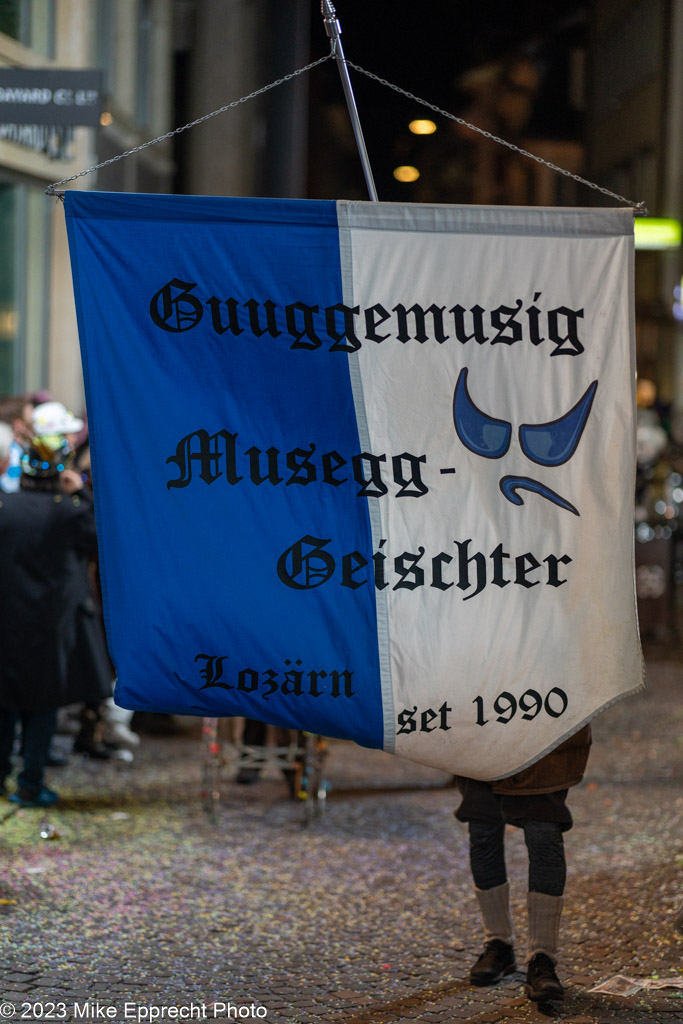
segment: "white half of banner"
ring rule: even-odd
[[[613,702],[640,688],[644,679],[634,589],[635,373],[632,210],[496,208],[75,193],[65,199],[87,389],[108,642],[118,674],[116,698],[123,707],[201,715],[241,715],[383,748],[416,761],[483,780],[505,777],[533,763]]]
[[[486,208],[439,209],[340,203],[339,214],[345,304],[370,312],[377,336],[358,351],[355,398],[362,442],[369,451],[424,455],[431,489],[418,499],[380,503],[372,520],[374,548],[384,556],[386,587],[378,593],[379,619],[386,624],[383,669],[395,712],[395,753],[439,767],[449,764],[448,749],[458,750],[458,774],[484,779],[500,778],[530,764],[619,697],[641,687],[643,674],[633,583],[633,514],[635,475],[635,354],[633,308],[633,220],[631,211]],[[396,318],[406,321],[410,343],[386,344],[401,330]]]

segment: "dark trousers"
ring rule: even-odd
[[[523,830],[529,857],[528,888],[530,892],[543,893],[552,896],[563,895],[566,879],[566,865],[562,829],[558,822],[550,821],[520,820],[517,824]],[[478,820],[469,820],[470,862],[474,882],[477,889],[486,890],[504,884],[507,880],[504,845],[505,822],[494,823]]]
[[[57,720],[57,709],[44,712],[18,712],[2,708],[0,712],[0,783],[11,773],[11,760],[17,725],[21,723],[21,751],[23,762],[23,769],[18,777],[19,786],[32,793],[40,791],[43,785],[43,777],[51,741],[55,731]]]
[[[544,794],[515,795],[495,793],[491,783],[459,777],[458,786],[462,795],[461,804],[455,813],[458,820],[468,823],[470,836],[470,863],[476,888],[486,890],[507,882],[504,846],[505,825],[512,825],[523,830],[529,857],[529,891],[554,896],[562,896],[566,880],[566,865],[562,833],[572,828],[572,815],[566,803],[567,789]]]

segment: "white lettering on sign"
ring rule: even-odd
[[[52,91],[49,89],[4,88],[0,88],[0,103],[20,103],[45,105],[51,102],[52,98]]]

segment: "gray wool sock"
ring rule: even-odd
[[[543,893],[529,892],[527,896],[528,918],[528,960],[538,953],[545,953],[556,964],[559,945],[559,929],[561,916],[564,903],[564,897],[551,896]]]
[[[487,890],[482,890],[475,887],[475,894],[478,901],[484,925],[486,942],[498,939],[510,945],[513,944],[514,936],[513,925],[510,912],[509,882],[503,884]]]

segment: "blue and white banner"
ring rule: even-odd
[[[66,193],[66,211],[88,401],[107,633],[118,676],[116,699],[125,708],[213,716],[246,716],[374,746],[469,777],[499,779],[533,762],[609,704],[643,684],[633,582],[634,429],[633,224],[631,210],[489,208],[88,193]]]

